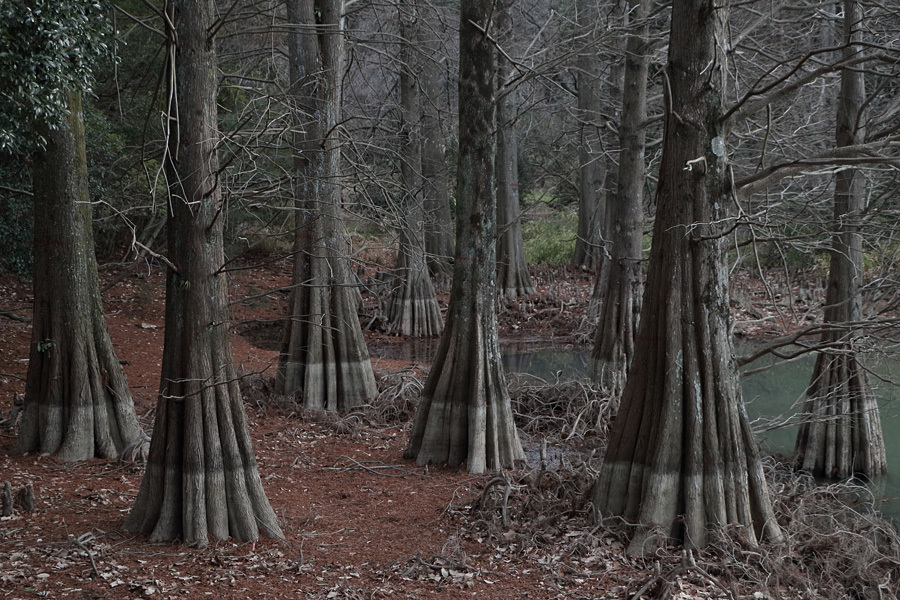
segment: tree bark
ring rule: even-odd
[[[732,203],[721,115],[724,68],[720,39],[724,11],[711,0],[674,0],[670,33],[664,144],[658,191],[658,205],[644,304],[634,357],[593,499],[600,514],[620,516],[638,526],[627,551],[645,554],[669,538],[681,539],[689,548],[707,545],[709,532],[737,525],[747,539],[780,539],[756,445],[742,402],[733,355],[723,234],[729,224],[727,209]]]
[[[418,33],[424,55],[420,65],[420,78],[422,90],[422,155],[423,199],[425,210],[425,241],[428,264],[432,274],[445,278],[452,273],[452,258],[454,254],[453,221],[450,204],[450,179],[445,157],[446,141],[442,127],[440,109],[442,102],[442,65],[447,61],[441,52],[441,41],[434,32],[433,26],[424,31],[420,21]],[[424,14],[420,13],[420,19],[425,19]],[[428,10],[439,10],[433,6]]]
[[[515,427],[500,360],[496,312],[496,243],[494,172],[495,141],[494,128],[495,54],[491,40],[483,33],[490,30],[491,0],[462,0],[460,10],[459,140],[457,250],[447,323],[417,411],[406,455],[421,464],[436,463],[460,464],[466,460],[469,472],[478,473],[511,465],[525,457]]]
[[[886,471],[886,456],[878,406],[865,370],[859,362],[856,341],[862,333],[851,325],[862,320],[860,288],[864,271],[862,245],[862,219],[866,209],[865,177],[857,168],[846,168],[836,174],[834,202],[834,225],[824,321],[837,327],[822,334],[821,342],[829,348],[818,355],[807,394],[803,417],[796,444],[796,463],[816,476],[843,479],[858,473],[872,478]],[[851,146],[864,141],[865,76],[862,71],[844,68],[841,72],[841,84],[838,101],[836,139],[837,147]],[[850,60],[860,52],[861,24],[863,17],[858,0],[844,0],[843,60]]]
[[[586,46],[578,55],[576,64],[577,102],[576,116],[578,120],[579,138],[578,152],[579,168],[579,189],[578,226],[573,266],[589,269],[598,269],[602,263],[603,226],[607,219],[605,184],[607,166],[601,131],[603,126],[602,115],[602,100],[599,92],[601,68],[596,32],[599,22],[598,0],[578,0],[576,4],[577,18],[576,32],[581,36],[577,43]]]
[[[647,96],[649,23],[646,19],[650,6],[649,0],[630,0],[626,14],[631,28],[626,44],[622,119],[620,125],[620,145],[618,187],[610,207],[612,222],[610,258],[604,265],[606,280],[597,290],[601,296],[598,305],[600,313],[592,354],[592,367],[594,379],[617,395],[621,391],[627,370],[634,353],[634,336],[639,322],[642,288],[642,244],[644,220],[643,207],[643,194],[645,175],[644,153],[646,136],[644,123],[647,117]]]
[[[167,31],[170,48],[167,79],[170,83],[168,124],[170,133],[165,161],[170,210],[167,226],[170,268],[167,276],[166,323],[160,389],[147,469],[135,504],[125,526],[127,530],[150,534],[153,541],[168,541],[180,538],[188,545],[204,547],[210,534],[217,539],[256,540],[260,533],[270,537],[284,537],[262,488],[235,369],[229,331],[223,246],[224,209],[218,177],[216,104],[217,80],[215,45],[209,34],[215,16],[211,0],[175,0],[164,7],[172,27]]]
[[[298,122],[294,138],[293,190],[296,210],[294,247],[293,286],[276,380],[276,392],[297,396],[307,408],[341,411],[357,406],[377,393],[375,380],[356,310],[358,295],[347,257],[347,244],[341,212],[340,160],[341,152],[338,125],[340,121],[344,31],[341,0],[288,0],[288,18],[294,28],[289,37],[291,84]]]
[[[80,93],[69,92],[69,114],[56,128],[45,127],[46,148],[34,154],[32,171],[34,195],[34,313],[23,417],[15,449],[20,452],[55,453],[62,460],[76,461],[94,458],[144,458],[148,441],[139,424],[125,377],[112,345],[103,314],[93,241],[91,204],[89,197],[84,125]]]
[[[514,90],[504,90],[503,86],[513,78],[512,64],[506,57],[498,56],[497,76],[499,95],[496,108],[497,136],[496,176],[497,200],[497,281],[500,297],[509,300],[536,293],[526,264],[519,202],[518,149],[516,133],[517,111],[514,101]],[[501,43],[512,40],[512,18],[511,11],[513,4],[511,0],[501,0],[496,7],[497,27]]]
[[[443,326],[441,313],[430,277],[426,260],[425,237],[425,210],[423,201],[422,148],[419,90],[416,78],[418,71],[418,15],[416,11],[416,0],[401,8],[401,45],[400,102],[402,115],[401,146],[401,175],[404,198],[401,216],[400,246],[396,268],[397,284],[391,295],[388,306],[389,331],[406,336],[440,336]]]

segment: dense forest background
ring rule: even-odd
[[[535,433],[582,437],[580,475],[553,473],[578,516],[617,533],[616,554],[643,559],[681,547],[682,566],[733,597],[741,595],[695,564],[692,552],[717,552],[723,536],[752,548],[789,547],[799,536],[772,486],[790,477],[851,485],[834,494],[843,508],[860,480],[878,480],[889,469],[871,361],[895,353],[900,280],[898,214],[900,9],[876,0],[714,2],[707,0],[217,1],[11,2],[0,9],[0,202],[0,263],[13,287],[31,281],[33,314],[16,305],[1,313],[16,324],[31,323],[27,369],[9,417],[10,453],[54,457],[60,461],[121,460],[144,472],[123,528],[157,542],[177,540],[205,549],[211,540],[291,540],[297,531],[287,526],[257,461],[258,434],[246,399],[262,386],[268,403],[289,399],[303,415],[330,415],[341,424],[385,397],[415,396],[403,416],[401,453],[418,467],[463,465],[473,475],[491,473],[473,507],[501,499],[504,528],[510,495],[524,503],[519,519],[536,521],[523,488],[540,491],[548,462]],[[106,320],[111,291],[153,271],[166,274],[151,296],[165,303],[157,406],[140,416]],[[766,355],[787,361],[815,356],[810,382],[789,423],[798,427],[794,453],[775,466],[760,453],[740,394],[739,369]],[[533,390],[505,378],[500,337],[562,339],[592,352],[586,379]],[[427,370],[406,387],[373,368],[374,349],[383,338],[433,339]],[[277,339],[268,373],[248,372],[235,359],[235,333],[252,323]],[[865,546],[884,566],[856,590],[858,597],[896,597],[896,534]],[[649,580],[636,594],[664,589],[678,568]],[[734,334],[760,338],[748,356],[735,351]],[[515,480],[508,474],[539,452],[537,470]],[[587,407],[566,410],[555,426],[559,406],[585,394]],[[5,517],[22,504],[5,491]],[[240,311],[266,305],[255,317]]]

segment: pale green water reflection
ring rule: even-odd
[[[742,378],[742,387],[748,415],[754,423],[763,452],[784,454],[790,456],[793,452],[798,427],[788,424],[801,406],[813,367],[814,357],[806,356],[793,362],[777,365],[765,371]],[[873,490],[877,497],[885,501],[879,505],[885,514],[900,522],[900,389],[871,377],[881,408],[882,423],[888,460],[888,475],[873,484]],[[550,381],[586,375],[589,365],[589,352],[582,350],[544,349],[528,352],[506,349],[504,356],[504,368],[509,372],[527,373]],[[867,366],[875,373],[896,381],[900,379],[900,361],[883,359]],[[774,357],[768,356],[748,365],[747,370],[774,363]],[[751,352],[750,342],[739,341],[737,352],[741,354]]]

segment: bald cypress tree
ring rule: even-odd
[[[218,81],[215,42],[210,35],[216,17],[212,0],[172,0],[166,4],[167,36],[170,49],[166,80],[170,82],[168,107],[176,110],[167,114],[170,131],[165,166],[168,189],[168,262],[164,345],[160,388],[147,468],[137,498],[124,528],[149,535],[158,542],[179,539],[190,545],[206,547],[209,537],[250,541],[262,536],[283,537],[276,517],[262,489],[234,362],[229,329],[223,247],[224,211],[216,149],[218,139],[216,98]]]
[[[425,185],[422,172],[423,158],[421,97],[418,77],[421,60],[419,45],[420,18],[417,9],[417,0],[403,4],[400,11],[401,39],[400,105],[401,111],[401,180],[403,199],[400,218],[400,245],[396,267],[397,281],[388,304],[389,330],[407,336],[435,336],[441,333],[443,326],[441,313],[430,277],[426,257],[426,217],[424,201]]]
[[[649,51],[649,0],[629,0],[626,18],[632,28],[628,35],[626,46],[621,122],[619,128],[620,138],[619,169],[616,192],[610,195],[609,216],[612,224],[608,249],[609,259],[603,262],[602,276],[595,291],[599,319],[592,352],[593,378],[616,394],[620,392],[629,365],[634,354],[634,339],[640,314],[642,289],[643,193],[645,182],[645,153]]]
[[[34,309],[23,418],[15,449],[21,452],[55,453],[62,460],[84,460],[96,457],[139,457],[145,452],[147,439],[139,425],[125,377],[112,345],[103,314],[95,255],[82,97],[92,87],[93,72],[107,53],[105,41],[110,29],[103,7],[93,0],[0,2],[0,152],[15,153],[14,161],[30,162],[34,200],[33,273]]]
[[[722,95],[724,70],[721,38],[725,11],[713,0],[674,0],[667,71],[668,91],[663,154],[659,179],[657,211],[644,302],[634,356],[595,491],[594,502],[600,514],[622,517],[638,526],[628,551],[641,554],[672,537],[691,547],[706,546],[710,531],[735,526],[750,540],[782,537],[771,506],[759,454],[741,398],[731,335],[723,230],[730,190]]]
[[[514,73],[509,58],[498,56],[497,79],[498,83],[497,128],[496,184],[497,192],[497,284],[500,296],[509,299],[536,293],[525,259],[520,206],[518,167],[519,154],[516,127],[518,117],[515,102],[515,89],[504,89],[506,83],[511,83]],[[514,39],[513,32],[512,12],[513,2],[509,0],[502,0],[496,3],[496,20],[501,42],[506,43]]]
[[[340,177],[341,151],[339,132],[344,37],[342,3],[338,0],[288,0],[290,81],[296,120],[292,182],[295,209],[293,284],[276,381],[277,393],[296,395],[308,409],[345,410],[360,404],[377,393],[374,376],[356,310],[358,295],[347,258],[347,244],[341,212],[341,192]]]
[[[68,92],[68,115],[55,127],[43,126],[40,131],[46,143],[32,154],[32,172],[35,208],[34,251],[35,262],[33,283],[35,303],[23,418],[15,449],[21,452],[56,453],[60,459],[76,461],[93,458],[140,457],[146,452],[147,439],[138,422],[127,382],[112,345],[103,314],[92,232],[92,211],[89,195],[84,123],[80,93]]]
[[[492,0],[462,0],[460,11],[459,138],[457,248],[448,318],[416,415],[406,456],[415,459],[418,464],[445,463],[456,465],[466,462],[469,471],[475,473],[511,465],[525,457],[515,427],[509,398],[502,370],[497,330],[496,303],[496,236],[494,173],[495,139],[495,117],[493,99],[495,88],[495,49],[487,34],[492,8]]]
[[[886,455],[878,405],[857,350],[857,342],[860,332],[852,324],[862,321],[861,284],[864,271],[861,222],[866,208],[865,177],[859,169],[847,168],[839,171],[835,177],[833,234],[824,320],[836,326],[822,334],[821,343],[828,348],[817,356],[796,444],[796,463],[819,477],[846,478],[859,473],[873,478],[886,471]],[[835,144],[840,148],[861,143],[865,137],[863,110],[866,102],[864,71],[844,68],[841,72]],[[849,61],[859,54],[861,47],[863,13],[857,0],[844,0],[843,59]]]
[[[583,46],[576,59],[577,109],[579,179],[578,227],[573,262],[573,266],[599,270],[603,263],[603,235],[607,219],[606,195],[604,190],[607,164],[601,132],[604,125],[602,116],[603,102],[600,92],[601,73],[603,69],[597,43],[601,0],[575,0],[578,43]]]

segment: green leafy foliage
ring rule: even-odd
[[[525,259],[527,264],[538,266],[559,266],[569,264],[573,255],[577,233],[577,214],[571,211],[556,212],[527,215],[523,221],[523,240],[525,248]]]
[[[44,123],[54,126],[66,112],[66,90],[89,91],[92,83],[92,71],[101,58],[109,54],[105,39],[111,29],[101,0],[3,0],[0,4],[0,149],[24,151],[43,142],[35,130],[35,124]]]
[[[0,154],[0,182],[5,187],[0,190],[0,209],[3,215],[0,219],[0,270],[7,270],[23,275],[30,275],[33,267],[32,259],[33,203],[27,191],[30,187],[30,177],[23,164],[11,156]]]

